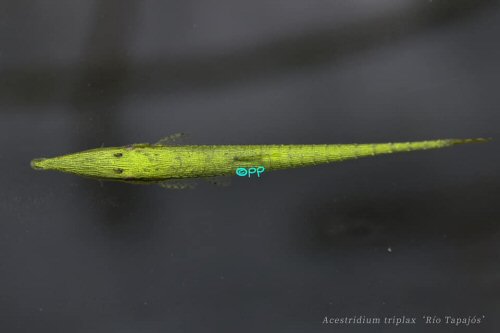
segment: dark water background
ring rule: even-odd
[[[462,331],[498,332],[500,309],[499,231],[500,205],[499,109],[500,99],[500,8],[498,1],[479,0],[241,1],[228,0],[138,1],[0,1],[0,243],[0,332],[381,332],[385,327],[321,325],[323,317],[407,315],[420,321],[415,327],[399,327],[393,332],[453,332],[453,326],[423,326],[422,315],[485,316],[480,327]],[[453,137],[493,137],[498,140],[488,144],[380,157],[324,166],[265,174],[262,179],[235,179],[227,189],[202,184],[197,190],[172,191],[153,186],[104,183],[56,173],[34,172],[29,165],[31,158],[57,155],[96,147],[151,142],[175,132],[190,132],[193,144],[338,143],[403,141]]]

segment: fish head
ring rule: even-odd
[[[133,175],[137,175],[136,166],[144,165],[144,155],[136,154],[124,147],[108,147],[95,149],[49,158],[36,158],[31,161],[31,167],[36,170],[52,170],[89,177],[102,179],[119,180],[128,179]]]

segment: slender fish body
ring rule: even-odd
[[[362,144],[287,145],[220,145],[216,146],[202,145],[193,145],[177,146],[158,144],[137,144],[120,147],[104,147],[51,158],[32,159],[31,165],[34,169],[55,170],[99,179],[146,183],[159,182],[172,179],[177,179],[234,175],[236,170],[242,167],[246,168],[262,166],[266,171],[302,167],[336,162],[363,157],[419,150],[436,149],[466,143],[485,142],[489,139],[450,139],[392,143]]]

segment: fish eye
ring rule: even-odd
[[[121,153],[115,153],[114,156],[117,157],[121,157],[124,155]]]
[[[124,170],[120,168],[116,168],[115,170],[114,168],[114,172],[118,174],[124,173],[123,172]]]

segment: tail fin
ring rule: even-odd
[[[484,143],[492,141],[492,138],[471,138],[467,139],[448,139],[449,142],[450,140],[450,145],[460,144],[477,143]]]
[[[433,140],[421,141],[402,143],[393,143],[391,144],[394,150],[394,152],[419,150],[434,149],[448,147],[461,144],[478,143],[483,143],[488,142],[492,140],[491,138],[469,138],[465,139],[447,139]]]

